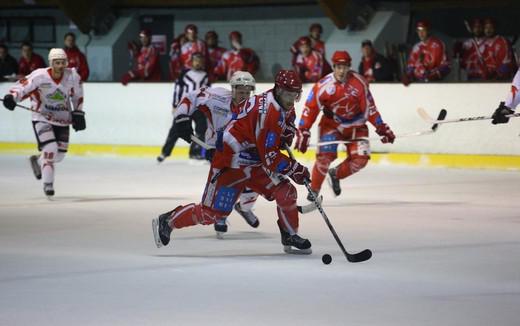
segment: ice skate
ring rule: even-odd
[[[307,199],[308,201],[313,202],[314,202],[312,195],[309,193],[308,192]],[[313,191],[314,197],[318,198],[319,192],[317,192]],[[321,203],[321,200],[320,201]]]
[[[44,192],[47,197],[51,197],[54,196],[55,192],[52,183],[44,183]]]
[[[328,170],[328,179],[329,183],[332,188],[335,195],[335,196],[339,196],[341,193],[340,181],[336,176],[336,174],[337,168],[333,168]]]
[[[157,157],[156,159],[158,164],[163,162],[166,158],[166,156],[165,156],[162,154],[158,156]]]
[[[227,218],[223,218],[216,221],[214,225],[214,228],[216,232],[216,235],[217,239],[224,239],[224,235],[227,231],[228,227],[226,223]]]
[[[307,239],[302,238],[296,234],[291,235],[280,226],[279,221],[278,224],[281,236],[281,242],[283,246],[285,253],[292,254],[302,254],[307,255],[312,253],[311,242]]]
[[[166,213],[160,215],[156,218],[152,220],[152,225],[154,237],[157,248],[160,248],[169,244],[172,229],[169,225],[169,221],[170,217],[173,212],[173,210]]]
[[[41,171],[41,167],[39,163],[38,162],[38,156],[36,155],[32,155],[29,159],[33,173],[36,179],[39,180],[41,179],[42,175]]]
[[[243,217],[244,219],[251,227],[256,228],[259,226],[259,221],[257,217],[251,210],[247,211],[243,210],[242,209],[239,202],[237,202],[234,206],[235,211]]]

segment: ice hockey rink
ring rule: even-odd
[[[313,242],[313,254],[307,257],[282,253],[274,204],[259,198],[255,211],[262,221],[258,229],[252,229],[235,213],[231,214],[229,231],[224,240],[216,240],[212,225],[174,231],[170,246],[156,249],[151,230],[151,218],[182,203],[199,201],[209,166],[173,159],[158,166],[152,158],[68,157],[57,166],[56,195],[51,202],[43,196],[41,184],[33,178],[26,156],[2,154],[0,161],[0,325],[262,325],[519,325],[520,295],[520,175],[513,171],[471,170],[372,165],[343,183],[343,194],[335,199],[328,187],[324,187],[324,208],[348,250],[373,249],[372,260],[357,264],[347,262],[317,211],[301,216],[300,234]],[[323,253],[330,253],[334,260],[329,266],[320,262]],[[301,186],[299,203],[305,204],[305,191]]]

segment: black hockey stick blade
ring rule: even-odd
[[[443,109],[441,109],[437,118],[438,122],[440,120],[444,120],[446,118],[447,114],[447,110]],[[435,132],[438,129],[439,125],[440,124],[436,123],[434,124],[433,124],[431,129]]]
[[[364,262],[365,261],[369,260],[372,256],[372,252],[370,249],[366,249],[356,254],[352,254],[346,253],[347,260],[352,263]]]

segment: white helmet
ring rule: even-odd
[[[62,59],[67,60],[67,56],[64,50],[60,48],[52,48],[49,52],[48,57],[49,65],[52,65],[52,61]]]
[[[239,86],[251,86],[255,91],[256,82],[254,78],[249,72],[243,71],[238,71],[234,72],[229,81],[229,82],[232,87]]]

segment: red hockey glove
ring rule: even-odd
[[[284,148],[286,144],[289,147],[291,147],[294,137],[297,131],[294,125],[292,124],[287,124],[281,135],[281,147]]]
[[[294,160],[291,163],[288,171],[285,175],[289,177],[295,182],[300,185],[303,185],[305,181],[311,182],[310,181],[310,174],[308,169],[304,166]]]
[[[395,136],[393,132],[390,128],[386,123],[381,123],[383,124],[378,125],[376,129],[376,133],[383,138],[380,139],[382,143],[393,143],[395,139]]]
[[[121,82],[125,87],[133,78],[134,80],[134,74],[130,71],[123,75],[123,77],[121,78]]]
[[[305,153],[306,152],[309,145],[311,135],[309,130],[305,129],[298,129],[296,135],[296,140],[295,149],[303,153]]]

